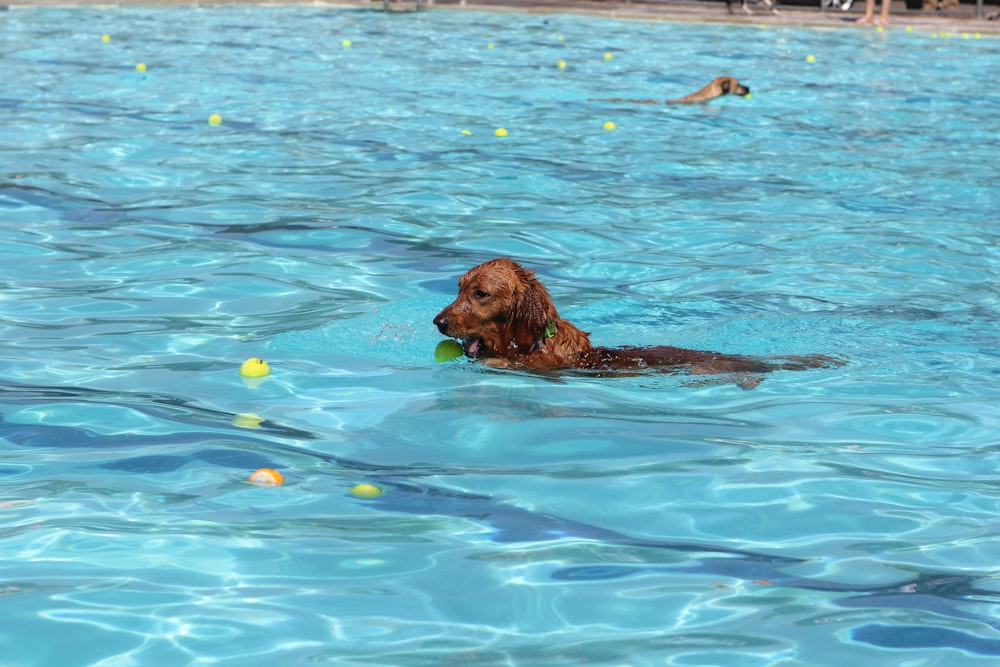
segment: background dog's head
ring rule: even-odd
[[[720,94],[731,94],[743,96],[750,93],[750,89],[746,86],[742,85],[736,78],[730,77],[719,77],[712,82],[718,85],[721,92]]]

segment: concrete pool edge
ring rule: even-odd
[[[765,27],[850,28],[875,32],[871,26],[856,26],[853,21],[861,15],[862,2],[857,0],[850,11],[830,10],[823,11],[807,6],[780,6],[780,14],[772,14],[753,4],[753,14],[727,13],[724,3],[686,0],[641,2],[589,0],[554,0],[532,1],[510,0],[431,0],[428,9],[456,11],[487,11],[541,14],[584,14],[619,19],[670,21],[693,23],[719,23]],[[329,1],[275,0],[8,0],[0,0],[0,7],[7,9],[43,7],[83,7],[98,8],[143,7],[218,7],[244,5],[268,7],[291,6],[328,7],[382,11],[382,0],[333,0]],[[958,11],[943,13],[907,10],[902,0],[893,3],[892,25],[884,29],[884,34],[909,29],[961,38],[977,33],[1000,36],[1000,22],[975,17],[975,6],[962,4]],[[397,11],[415,8],[415,0],[398,0],[390,4]],[[992,6],[985,9],[984,17],[1000,11],[1000,7]]]

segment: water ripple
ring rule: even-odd
[[[451,12],[392,14],[335,7],[37,8],[5,14],[0,26],[1,212],[6,225],[0,245],[0,430],[5,604],[14,622],[4,657],[13,663],[110,664],[268,663],[549,665],[561,662],[744,665],[934,662],[962,667],[996,662],[997,397],[1000,237],[983,213],[997,209],[997,135],[983,118],[997,107],[995,38],[948,39],[919,33],[610,21],[588,16]],[[454,297],[456,280],[471,265],[507,253],[536,270],[565,315],[603,344],[669,344],[754,355],[829,354],[846,362],[839,368],[771,374],[749,392],[730,379],[651,374],[622,378],[494,372],[467,361],[435,363],[433,316]],[[605,97],[672,97],[702,86],[714,73],[735,73],[755,96],[690,107],[610,104]],[[284,486],[263,489],[245,481],[258,466],[282,470]],[[247,383],[236,370],[249,357],[267,357],[272,373]],[[361,481],[381,487],[382,496],[360,499],[348,491]]]

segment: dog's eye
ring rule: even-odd
[[[485,299],[490,295],[485,291],[478,288],[474,290],[474,296],[478,299]]]

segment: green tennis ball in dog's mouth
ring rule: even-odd
[[[439,342],[436,347],[434,353],[435,360],[438,362],[444,362],[451,361],[464,355],[463,347],[456,341],[452,339],[446,339]]]

